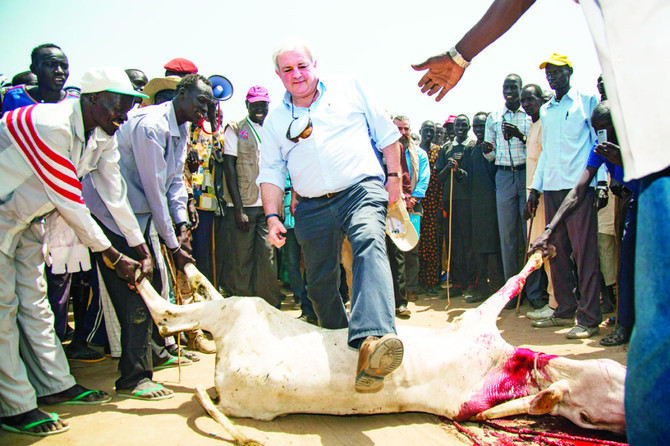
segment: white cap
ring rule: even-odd
[[[410,251],[417,245],[419,238],[417,231],[411,221],[404,202],[402,199],[398,199],[388,210],[386,221],[386,232],[391,239],[401,251]]]
[[[145,98],[149,97],[135,90],[126,72],[120,68],[116,67],[92,67],[82,77],[80,84],[82,94],[99,92],[104,91]]]

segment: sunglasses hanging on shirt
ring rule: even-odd
[[[291,110],[292,120],[286,132],[286,138],[297,144],[299,140],[308,138],[312,133],[313,128],[311,118],[311,102],[306,115],[296,117],[294,113],[294,107],[292,97],[291,98]],[[316,90],[312,99],[313,102],[318,91]]]

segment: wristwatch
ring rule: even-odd
[[[464,69],[466,69],[470,64],[470,62],[465,59],[458,51],[454,45],[448,52],[449,55],[454,62],[460,67]]]
[[[395,177],[402,178],[402,173],[398,172],[388,172],[387,175],[387,177]]]

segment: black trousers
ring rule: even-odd
[[[397,308],[408,303],[407,299],[406,282],[405,259],[405,252],[401,251],[390,238],[387,234],[385,237],[386,243],[387,253],[389,260],[393,282],[393,287],[395,303],[395,307]]]
[[[152,378],[153,362],[163,363],[171,357],[165,349],[165,342],[154,324],[148,309],[140,295],[129,288],[127,283],[116,275],[116,272],[105,265],[102,258],[102,254],[98,252],[93,254],[118,318],[121,330],[120,340],[122,351],[118,367],[121,376],[117,380],[115,384],[117,390],[134,388],[141,379]],[[115,249],[135,260],[140,260],[134,248],[128,246],[125,238],[114,233],[98,222],[103,231],[110,241]],[[152,285],[159,294],[163,290],[159,271],[155,268]],[[160,247],[151,247],[152,260],[156,266],[156,256],[154,250]],[[148,228],[144,235],[146,240],[150,240]]]
[[[476,282],[477,267],[474,253],[472,247],[472,232],[470,200],[453,200],[452,205],[451,230],[451,258],[450,267],[451,283],[456,286],[474,286]],[[449,248],[449,215],[444,221],[444,236]],[[448,215],[449,204],[443,203]]]

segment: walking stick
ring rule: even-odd
[[[453,187],[453,182],[454,172],[455,171],[451,170],[450,175],[450,182],[449,205],[449,214],[448,218],[449,222],[448,231],[448,243],[447,252],[448,256],[447,265],[447,298],[448,302],[445,310],[449,308],[450,304],[450,289],[451,285],[450,274],[451,247],[452,229],[452,209]]]
[[[169,254],[165,245],[161,243],[161,248],[163,253],[170,276],[174,286],[173,287],[175,294],[175,300],[178,305],[182,305],[182,300],[178,282],[177,281],[177,275],[175,271],[174,263],[171,252]],[[181,337],[179,333],[177,336],[177,354],[178,376],[178,382],[181,383],[181,350],[180,341]]]
[[[535,210],[532,215],[530,220],[530,224],[527,236],[527,240],[525,250],[524,259],[524,263],[525,265],[528,259],[528,252],[530,243],[534,219],[536,214],[536,210]],[[516,309],[515,311],[517,316],[519,313],[519,309],[521,300],[521,296],[520,294],[517,300]]]
[[[211,252],[212,270],[213,278],[212,276],[213,286],[218,290],[217,283],[216,264],[216,260],[215,239],[216,241],[215,232],[215,225],[213,219],[212,224],[212,229]]]

